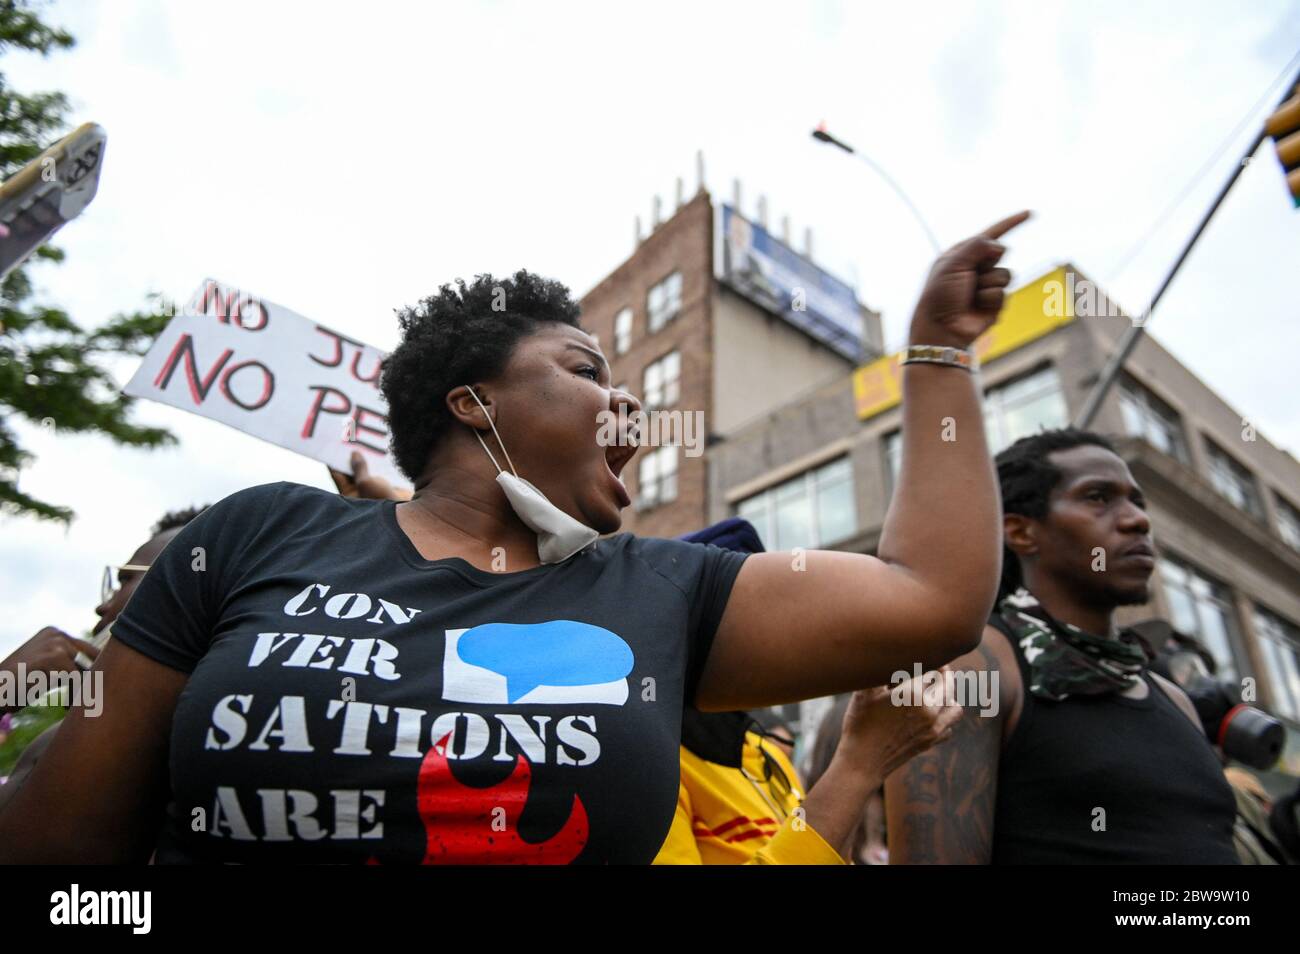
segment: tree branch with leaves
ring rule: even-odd
[[[167,429],[139,426],[129,420],[134,399],[123,395],[104,362],[119,355],[143,355],[174,313],[171,303],[157,295],[149,296],[152,306],[134,313],[118,314],[94,329],[85,328],[59,307],[40,302],[26,269],[34,265],[62,263],[63,250],[47,245],[38,249],[29,263],[12,271],[0,285],[0,513],[71,522],[73,510],[38,498],[18,488],[20,471],[34,456],[20,445],[14,423],[18,418],[65,433],[101,433],[126,446],[155,448],[176,442]],[[18,93],[10,87],[6,76],[0,71],[0,178],[7,179],[68,131],[68,99],[61,92]],[[46,25],[26,0],[0,0],[0,57],[15,50],[48,54],[74,46],[74,39],[68,32]]]

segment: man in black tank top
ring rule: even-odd
[[[1017,442],[996,457],[1004,509],[1004,570],[999,602],[976,650],[947,664],[958,673],[973,673],[991,692],[980,706],[967,697],[967,711],[949,741],[923,754],[888,778],[886,798],[891,863],[1106,864],[1237,864],[1232,838],[1235,803],[1221,766],[1188,699],[1174,684],[1147,670],[1145,656],[1132,634],[1115,626],[1114,609],[1148,602],[1155,555],[1143,496],[1127,466],[1104,437],[1067,428],[1040,433]]]

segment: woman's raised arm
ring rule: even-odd
[[[747,557],[735,581],[700,681],[696,703],[702,709],[738,709],[815,697],[886,683],[897,670],[911,672],[915,663],[930,670],[976,646],[996,592],[1001,563],[1001,514],[995,475],[985,438],[978,377],[958,367],[914,362],[903,367],[903,451],[901,468],[875,557],[842,552],[762,553]],[[1006,249],[997,239],[1030,215],[1021,211],[948,250],[934,264],[912,320],[908,344],[966,348],[996,320],[1011,273],[996,265]]]

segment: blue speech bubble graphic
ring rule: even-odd
[[[464,662],[490,670],[507,677],[507,699],[512,704],[538,686],[579,686],[609,683],[626,677],[633,668],[634,656],[628,644],[616,634],[602,627],[572,620],[554,620],[536,624],[491,623],[470,628],[460,637],[456,651]]]

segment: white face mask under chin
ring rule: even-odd
[[[503,470],[476,430],[475,435],[498,471],[496,480],[503,490],[512,508],[522,522],[536,533],[539,559],[542,564],[559,563],[588,547],[598,539],[599,532],[583,524],[550,502],[540,490],[517,474],[492,419],[471,387],[469,391],[484,412],[511,469],[511,474]]]

